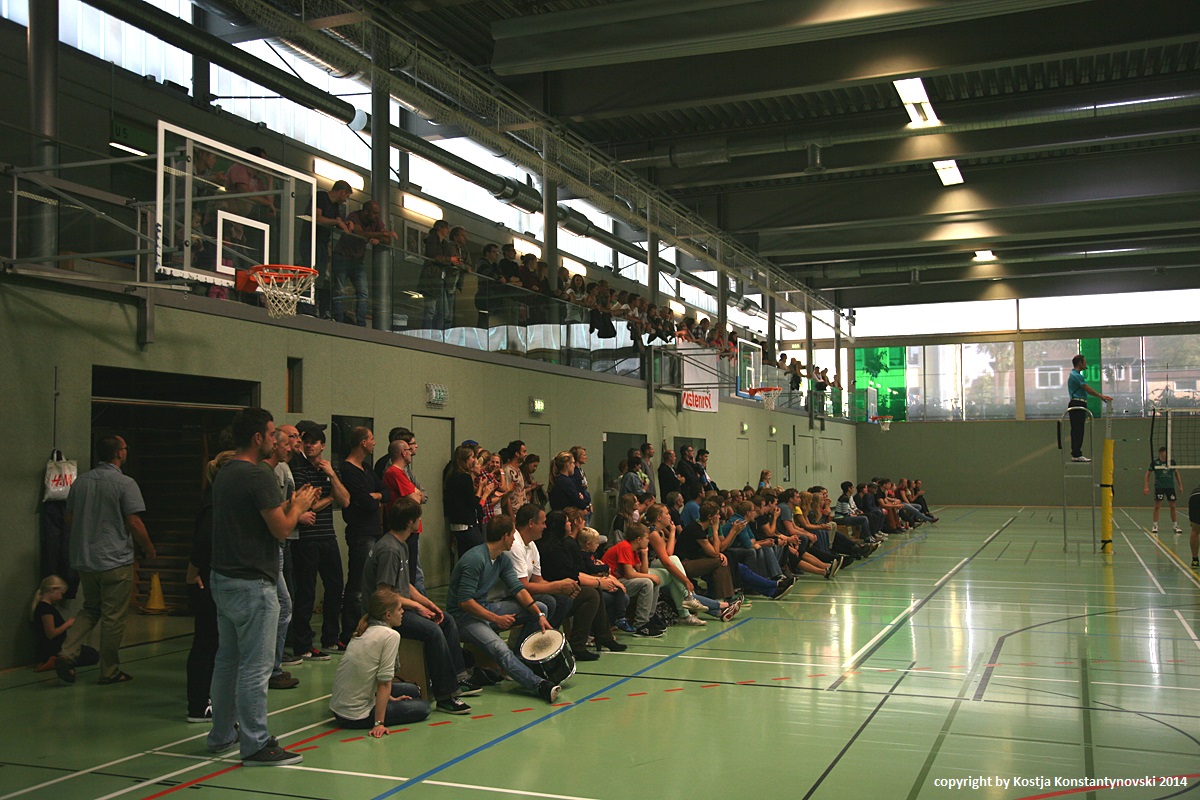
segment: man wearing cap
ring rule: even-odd
[[[294,580],[296,590],[290,634],[295,654],[308,661],[329,659],[329,655],[313,646],[314,634],[310,624],[315,604],[317,575],[320,575],[324,591],[324,604],[321,637],[322,648],[336,645],[340,631],[341,600],[344,589],[342,561],[333,522],[333,506],[335,502],[342,508],[349,503],[349,495],[333,468],[322,456],[326,444],[325,430],[327,426],[310,420],[303,420],[295,425],[301,436],[303,451],[294,453],[290,466],[297,487],[310,485],[320,490],[320,498],[312,505],[312,516],[300,520],[300,535],[293,548]]]

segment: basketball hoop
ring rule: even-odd
[[[249,273],[257,283],[266,298],[268,314],[272,318],[277,319],[289,316],[295,316],[299,299],[303,296],[308,295],[318,274],[316,269],[302,266],[282,265],[258,265],[250,269]]]
[[[756,387],[748,389],[748,393],[752,398],[761,395],[764,403],[764,409],[769,410],[774,410],[776,406],[776,400],[783,390],[782,387]]]
[[[875,416],[870,418],[872,422],[876,422],[880,427],[882,432],[888,432],[893,419],[893,416]]]

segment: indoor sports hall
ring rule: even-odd
[[[1200,536],[1200,342],[1200,23],[1171,0],[786,2],[738,0],[0,0],[0,336],[7,446],[0,473],[6,553],[0,566],[0,799],[151,798],[666,798],[753,793],[801,798],[1188,798],[1200,783]],[[330,705],[361,600],[352,589],[396,497],[371,491],[366,460],[412,484],[422,523],[408,575],[443,609],[471,537],[518,504],[581,508],[611,548],[657,504],[712,503],[720,523],[759,501],[735,578],[745,602],[735,614],[688,624],[668,591],[645,635],[606,628],[624,648],[579,660],[549,703],[507,679],[464,697],[471,709],[370,731],[339,726]],[[289,530],[271,595],[294,601],[284,640],[287,676],[264,689],[273,770],[242,751],[208,752],[212,701],[193,709],[187,683],[213,603],[204,520],[226,450],[309,477],[331,498]],[[764,557],[781,498],[795,530],[812,531],[815,572]],[[256,452],[237,447],[235,423],[249,407],[273,415]],[[127,506],[74,505],[115,467]],[[395,674],[423,685],[431,664],[404,640]],[[695,578],[696,590],[726,601],[715,580]],[[121,591],[88,591],[119,570]],[[122,558],[97,568],[93,546]]]

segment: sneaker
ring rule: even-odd
[[[60,656],[55,663],[55,671],[58,678],[65,683],[72,684],[76,683],[76,675],[73,663]]]
[[[304,660],[301,655],[295,654],[286,654],[286,652],[281,661],[281,666],[285,667],[288,666],[294,666],[302,664]]]
[[[724,622],[731,621],[743,607],[743,602],[734,600],[724,609],[719,612],[719,619]]]
[[[647,624],[637,628],[633,632],[634,636],[645,638],[658,638],[663,636],[664,631],[659,629],[652,628]]]
[[[536,692],[542,699],[551,704],[555,702],[561,690],[561,686],[554,684],[549,681],[542,681],[537,687]]]
[[[482,694],[483,689],[482,685],[476,683],[470,679],[458,681],[458,686],[456,696],[478,696]]]
[[[1173,533],[1177,534],[1181,534],[1183,532],[1178,524],[1173,525]]]
[[[1158,525],[1157,523],[1153,523],[1151,529],[1151,533],[1158,533]]]
[[[195,715],[189,714],[185,720],[189,723],[211,723],[212,719],[212,707],[210,703],[201,714]]]
[[[234,738],[230,741],[220,745],[214,746],[210,744],[207,747],[208,752],[214,754],[221,754],[229,751],[237,747],[240,742],[240,731],[235,728],[234,733]],[[271,742],[275,741],[272,737]]]
[[[840,565],[840,561],[835,560],[829,564],[824,574],[824,578],[827,580],[831,580],[836,573]]]
[[[606,648],[613,652],[622,652],[628,650],[628,645],[619,642],[613,638],[606,639],[608,640],[601,639],[596,642],[597,649],[601,651]]]
[[[283,674],[273,676],[269,679],[268,684],[269,689],[292,689],[298,687],[300,683],[299,679],[291,677],[289,673],[284,672]]]
[[[783,599],[793,588],[795,581],[792,579],[786,579],[778,583],[776,588],[771,597],[775,600]]]
[[[626,633],[635,633],[635,628],[624,618],[620,618],[615,622],[615,626],[620,630]]]
[[[1191,560],[1191,567],[1194,569],[1200,568],[1200,558],[1194,557]]]
[[[573,648],[572,651],[573,656],[577,662],[595,661],[600,659],[600,654],[585,647],[581,647],[577,649]]]
[[[327,646],[323,645],[323,649],[330,654],[341,654],[345,652],[346,648],[346,643],[339,641]]]
[[[1072,462],[1081,463],[1090,463],[1091,459],[1087,457],[1080,455],[1082,456],[1076,456],[1071,459]]]
[[[682,602],[683,607],[688,610],[693,612],[700,613],[706,610],[705,606],[701,602],[696,599],[694,594],[689,594]]]
[[[706,621],[693,614],[691,614],[679,618],[677,624],[685,626],[702,627],[707,625]]]
[[[314,648],[305,653],[301,654],[301,658],[303,662],[329,661],[331,657],[329,654],[315,648]]]
[[[465,715],[471,713],[471,707],[467,704],[456,698],[451,697],[447,699],[437,701],[436,705],[436,709],[444,713],[459,715]]]
[[[273,738],[268,741],[268,744],[252,756],[242,759],[242,765],[246,767],[259,766],[283,766],[297,764],[303,762],[303,755],[286,751],[279,746],[276,740]]]

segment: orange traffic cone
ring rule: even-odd
[[[164,614],[169,612],[165,602],[159,574],[156,572],[151,575],[150,593],[145,605],[141,608],[141,613],[146,614]]]

